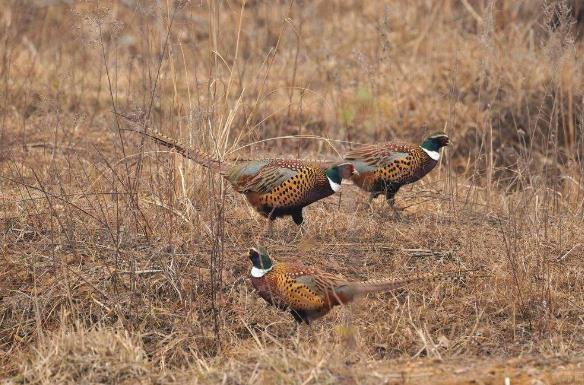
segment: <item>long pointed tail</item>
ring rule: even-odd
[[[468,276],[477,270],[461,270],[459,271],[452,271],[436,273],[424,273],[416,274],[405,277],[389,279],[365,281],[363,282],[355,282],[350,284],[355,294],[357,295],[376,292],[382,292],[395,290],[414,283],[421,282],[432,282]]]
[[[205,152],[199,149],[192,148],[181,141],[170,137],[154,129],[150,129],[147,133],[135,128],[132,128],[128,130],[147,136],[155,142],[168,148],[173,149],[178,153],[187,158],[192,160],[201,165],[219,173],[224,174],[229,167],[229,164],[225,162],[221,162]]]

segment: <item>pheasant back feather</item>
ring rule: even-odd
[[[256,161],[263,165],[257,169],[257,173],[237,190],[241,192],[252,191],[260,193],[265,193],[270,192],[285,182],[301,173],[305,173],[311,169],[316,169],[317,166],[305,161],[297,160],[271,159],[273,160]],[[245,169],[250,171],[248,166],[244,166]],[[230,172],[231,176],[235,174],[234,172]],[[236,173],[239,174],[239,169]]]

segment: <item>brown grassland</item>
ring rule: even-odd
[[[6,384],[160,384],[173,383],[270,384],[505,384],[584,384],[584,27],[584,8],[580,1],[501,0],[307,1],[4,0],[0,4],[0,374]],[[273,238],[263,242],[276,260],[298,259],[322,269],[363,280],[442,270],[482,268],[483,276],[440,283],[423,283],[395,292],[368,296],[292,333],[292,316],[268,306],[254,293],[248,279],[250,264],[244,253],[257,243],[266,222],[217,175],[126,130],[127,122],[117,114],[141,116],[147,125],[225,159],[275,156],[333,160],[357,144],[400,138],[418,143],[428,133],[445,130],[453,140],[435,170],[420,182],[401,189],[396,201],[405,211],[397,222],[381,197],[368,209],[367,196],[348,182],[340,193],[307,207],[302,234],[289,218],[276,221]]]

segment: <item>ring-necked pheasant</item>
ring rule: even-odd
[[[391,208],[397,213],[395,206],[395,195],[401,186],[418,181],[434,168],[440,158],[440,148],[449,144],[449,139],[446,134],[440,132],[427,137],[421,145],[412,144],[398,141],[378,144],[364,145],[347,153],[344,159],[353,163],[359,174],[352,177],[353,182],[362,189],[370,193],[370,201],[379,195],[384,194]]]
[[[308,323],[327,314],[334,306],[346,304],[367,293],[391,291],[419,281],[432,281],[452,278],[468,271],[454,271],[439,273],[418,274],[403,278],[378,280],[359,282],[351,282],[342,277],[328,273],[297,263],[274,262],[263,247],[251,248],[248,255],[252,263],[251,276],[252,284],[260,296],[270,304],[282,310],[289,310],[297,323]]]
[[[342,179],[347,179],[356,174],[353,164],[349,162],[344,162],[325,166],[311,161],[279,159],[269,159],[249,160],[234,164],[219,161],[201,150],[192,148],[155,130],[151,130],[146,133],[136,130],[131,130],[148,136],[156,142],[174,150],[183,156],[219,173],[226,178],[236,191],[245,195],[250,204],[263,216],[269,219],[267,231],[271,232],[272,221],[279,217],[290,216],[297,225],[302,224],[303,220],[302,209],[312,203],[329,196],[340,190]]]

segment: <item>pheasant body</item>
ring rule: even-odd
[[[295,223],[299,225],[303,222],[302,209],[308,205],[333,194],[340,188],[341,180],[350,177],[354,172],[354,166],[350,163],[335,164],[326,166],[311,161],[278,159],[268,159],[250,160],[238,163],[220,162],[199,149],[192,149],[180,142],[156,131],[145,133],[141,131],[136,131],[150,137],[156,142],[177,151],[181,155],[215,171],[223,175],[236,191],[245,195],[249,203],[263,216],[271,220],[284,216],[291,216]]]
[[[350,303],[358,297],[367,293],[389,291],[394,290],[414,282],[443,279],[453,273],[440,273],[420,274],[398,279],[391,279],[357,282],[351,282],[342,277],[338,276],[296,263],[280,263],[272,261],[265,250],[253,248],[248,253],[253,265],[250,281],[260,296],[270,304],[282,310],[290,311],[295,320],[299,323],[303,322],[308,323],[325,315],[335,306]]]
[[[296,224],[302,224],[302,208],[314,202],[327,197],[335,193],[322,167],[315,163],[298,160],[270,159],[266,160],[250,161],[238,165],[231,168],[226,176],[236,191],[244,194],[249,202],[262,215],[268,218],[290,215]]]
[[[284,263],[276,263],[270,272],[261,277],[251,277],[252,284],[260,296],[270,304],[282,310],[289,310],[297,322],[309,322],[314,319],[320,318],[330,311],[334,306],[350,302],[351,298],[341,291],[335,291],[335,283],[342,284],[340,278],[298,264]]]
[[[432,170],[437,164],[440,156],[439,149],[449,143],[448,137],[442,133],[437,133],[427,138],[421,145],[417,145],[404,142],[391,142],[362,146],[346,154],[344,159],[353,163],[358,174],[352,177],[353,182],[362,189],[370,193],[372,199],[384,193],[392,206],[395,195],[403,185],[413,183],[419,180]]]

